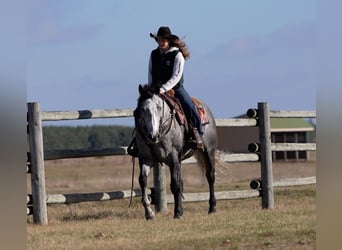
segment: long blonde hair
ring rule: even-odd
[[[189,59],[190,55],[190,53],[185,43],[180,39],[172,39],[170,42],[171,45],[178,47],[183,56],[185,60]]]

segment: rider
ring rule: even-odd
[[[194,136],[197,144],[197,148],[203,149],[203,132],[201,120],[195,106],[191,100],[190,96],[183,87],[184,80],[183,76],[184,62],[189,58],[190,54],[184,42],[177,36],[171,33],[170,27],[163,26],[158,29],[157,35],[150,33],[150,37],[154,38],[158,44],[157,49],[152,50],[149,61],[148,76],[148,85],[160,85],[160,93],[164,93],[172,89],[173,89],[175,93],[174,95],[180,102],[187,118],[189,119],[193,126]]]

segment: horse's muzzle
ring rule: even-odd
[[[152,143],[158,143],[159,139],[159,135],[154,135],[151,133],[150,132],[147,136],[148,140]]]

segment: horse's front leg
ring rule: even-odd
[[[150,208],[151,200],[147,193],[147,183],[148,175],[150,171],[151,167],[148,165],[144,164],[140,164],[140,169],[139,182],[142,194],[142,203],[144,207],[145,211],[145,217],[148,221],[150,219],[154,219],[155,215],[154,211]]]
[[[181,174],[181,165],[179,161],[171,166],[170,165],[171,181],[170,187],[174,197],[174,218],[180,218],[183,214],[182,198],[183,186],[183,182]]]

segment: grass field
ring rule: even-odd
[[[155,221],[145,221],[144,212],[139,198],[134,198],[132,208],[128,208],[129,200],[121,200],[101,202],[88,202],[66,205],[48,205],[49,226],[39,226],[32,224],[32,218],[28,216],[27,233],[27,249],[211,249],[315,249],[315,238],[316,214],[315,198],[316,190],[315,185],[298,187],[275,188],[275,210],[262,210],[260,198],[240,200],[218,201],[216,214],[207,215],[208,202],[184,203],[184,217],[180,220],[173,220],[173,204],[168,205],[168,212],[157,215]],[[66,193],[126,190],[130,189],[132,167],[129,157],[124,156],[118,157],[109,157],[62,160],[50,161],[46,162],[46,184],[48,193]],[[234,163],[217,171],[217,190],[224,190],[247,189],[251,179],[260,176],[260,167],[258,163]],[[303,162],[301,163],[274,163],[274,179],[292,177],[303,177],[315,175],[315,162]],[[184,187],[186,192],[207,191],[207,185],[200,170],[193,164],[183,166]],[[138,175],[138,167],[136,166],[135,180]],[[28,176],[28,193],[30,188]],[[134,185],[138,187],[137,179]]]

